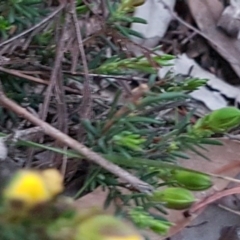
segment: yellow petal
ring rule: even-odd
[[[4,198],[8,201],[18,201],[22,202],[25,206],[30,207],[35,206],[39,204],[50,200],[51,197],[48,190],[45,185],[45,183],[38,172],[34,171],[32,171],[22,170],[17,174],[15,179],[12,180],[7,188],[5,189],[4,194]]]

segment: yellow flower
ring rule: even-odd
[[[38,172],[32,171],[27,171],[23,170],[18,172],[14,179],[11,181],[9,185],[5,190],[3,194],[5,199],[9,201],[18,201],[24,203],[26,206],[31,207],[50,200],[51,197],[49,192],[46,186],[44,181]]]
[[[63,190],[63,181],[62,177],[58,171],[54,169],[50,169],[41,172],[32,170],[20,170],[15,176],[6,188],[3,193],[4,199],[8,202],[18,202],[22,203],[25,208],[31,208],[43,203],[50,201],[58,194]]]

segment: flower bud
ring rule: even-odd
[[[124,131],[119,134],[114,136],[113,139],[112,139],[115,144],[121,146],[126,147],[132,150],[136,151],[140,151],[143,149],[141,148],[142,144],[147,140],[141,137],[141,135],[132,133],[133,132],[125,131]]]
[[[151,197],[150,198],[151,201],[163,203],[167,208],[172,209],[180,210],[188,208],[195,202],[195,199],[192,193],[188,190],[182,188],[172,187],[171,188],[167,188],[161,191],[155,191]]]
[[[171,180],[175,180],[180,186],[185,188],[189,190],[196,191],[206,190],[206,189],[210,188],[213,184],[210,177],[206,174],[194,172],[183,170],[174,170],[172,173]]]
[[[143,240],[143,238],[135,229],[131,227],[127,224],[110,215],[97,215],[86,219],[82,222],[79,225],[76,231],[76,236],[73,240]]]
[[[143,209],[144,208],[139,206],[131,209],[130,208],[129,215],[129,216],[135,224],[137,226],[142,229],[150,229],[159,234],[166,235],[170,228],[173,224],[172,223],[165,220],[162,220],[158,218],[156,218],[151,214],[145,210]]]
[[[214,133],[222,133],[227,131],[234,127],[238,126],[240,123],[240,110],[234,107],[226,107],[214,111],[202,118],[198,120],[196,124],[193,126],[193,130],[198,131],[208,131]]]

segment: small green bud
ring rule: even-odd
[[[192,91],[195,90],[204,85],[206,85],[206,84],[208,80],[204,79],[186,79],[188,80],[184,81],[183,88],[183,90],[188,90]]]
[[[240,110],[234,107],[226,107],[221,109],[216,110],[202,118],[197,121],[196,123],[193,127],[193,132],[201,133],[202,130],[202,132],[206,131],[206,134],[208,131],[208,135],[215,133],[221,133],[229,131],[232,128],[237,127],[240,123]]]
[[[171,188],[167,188],[161,191],[155,191],[151,197],[149,199],[155,202],[160,202],[164,204],[167,208],[172,209],[180,210],[188,208],[195,202],[195,198],[192,193],[188,190],[181,188],[173,187],[169,187]]]
[[[170,228],[173,224],[172,223],[162,219],[156,218],[148,212],[145,211],[142,207],[138,206],[139,207],[134,208],[129,211],[129,216],[136,225],[137,226],[140,228],[144,229],[150,229],[159,234],[166,235]]]
[[[174,170],[172,173],[171,180],[175,180],[180,186],[185,188],[189,190],[196,191],[206,190],[206,189],[210,188],[213,184],[210,177],[206,174],[194,172],[183,170]]]
[[[142,144],[147,140],[143,138],[142,139],[141,135],[137,134],[133,134],[133,133],[128,131],[124,131],[119,134],[114,136],[113,137],[112,139],[115,144],[121,146],[126,147],[132,150],[137,151],[142,151]]]

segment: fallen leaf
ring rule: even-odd
[[[221,30],[217,27],[217,23],[220,17],[223,10],[223,6],[219,0],[193,0],[195,1],[188,0],[188,5],[192,15],[201,31],[206,35],[208,41],[215,50],[224,58],[228,61],[231,66],[238,76],[240,76],[240,66],[239,62],[240,48],[240,42],[238,39],[232,38],[228,36]]]
[[[227,101],[224,97],[235,99],[240,101],[240,86],[233,86],[225,82],[221,79],[217,77],[213,74],[205,70],[200,66],[192,59],[190,59],[186,54],[182,54],[177,56],[177,58],[172,61],[173,66],[165,67],[161,68],[158,73],[159,77],[162,78],[170,71],[172,71],[174,75],[186,75],[193,78],[208,79],[207,86],[208,86],[217,91],[212,91],[208,89],[208,88],[204,86],[195,91],[191,92],[190,95],[195,99],[204,103],[210,110],[214,110],[225,107],[228,105]]]
[[[144,4],[136,8],[133,16],[147,20],[147,24],[135,23],[131,24],[131,29],[138,32],[143,35],[144,39],[132,36],[132,40],[140,45],[148,48],[152,48],[156,46],[160,40],[165,34],[172,18],[171,14],[169,12],[163,5],[160,1],[156,0],[146,0]],[[164,0],[169,6],[172,10],[173,9],[177,0]],[[137,56],[141,54],[140,50],[134,48],[134,52]]]

